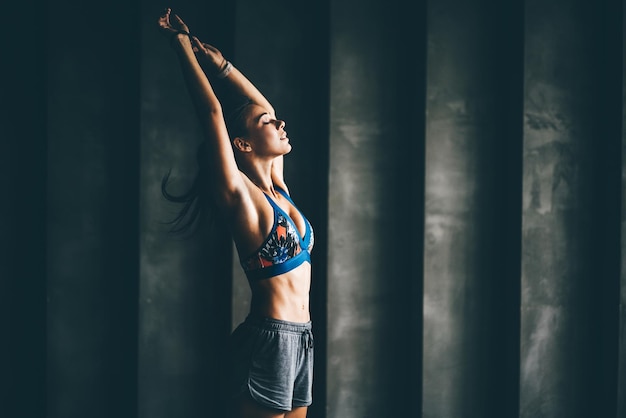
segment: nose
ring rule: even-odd
[[[284,129],[286,125],[285,121],[281,120],[276,120],[275,122],[277,129],[279,129],[280,131],[281,128]]]

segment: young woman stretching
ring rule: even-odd
[[[192,201],[201,202],[200,194],[207,194],[211,205],[217,208],[220,216],[229,226],[252,292],[251,309],[247,318],[231,335],[231,352],[233,359],[229,372],[230,390],[234,407],[233,416],[242,418],[271,417],[304,418],[312,399],[313,345],[309,308],[309,294],[311,278],[310,254],[313,246],[313,232],[310,224],[293,203],[283,177],[283,157],[291,148],[284,121],[278,119],[272,106],[247,78],[227,61],[217,49],[190,35],[188,26],[168,8],[158,19],[160,29],[177,54],[187,88],[197,113],[205,139],[199,154],[199,175],[192,189],[182,200],[188,202],[182,214],[195,216],[198,212],[188,210]],[[246,97],[246,101],[231,112],[224,109],[214,90],[218,83],[228,87],[230,91]]]

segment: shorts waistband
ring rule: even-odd
[[[310,332],[312,328],[312,322],[310,321],[303,323],[293,322],[287,321],[266,317],[250,315],[245,319],[245,323],[250,325],[259,327],[267,330],[296,333],[299,334]]]

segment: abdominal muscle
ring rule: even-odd
[[[289,272],[271,278],[252,281],[250,281],[250,285],[252,293],[251,310],[251,314],[292,322],[304,323],[310,321],[309,302],[309,295],[311,279],[311,266],[307,261]]]

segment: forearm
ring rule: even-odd
[[[259,105],[267,110],[273,118],[275,115],[275,110],[268,100],[263,95],[234,65],[230,72],[222,81],[226,86],[237,94],[247,97],[254,103]]]
[[[227,65],[227,61],[222,58],[222,62],[217,64],[210,58],[199,55],[200,64],[208,78],[212,79],[217,91],[218,96],[222,94],[243,96],[248,98],[254,103],[266,109],[272,117],[275,117],[275,112],[273,107],[270,103],[256,87],[252,84],[248,78],[231,63],[231,67],[224,71]]]
[[[177,52],[187,88],[197,113],[199,121],[207,142],[209,165],[212,171],[212,176],[218,185],[216,190],[222,197],[234,195],[241,187],[241,178],[234,157],[229,137],[224,120],[221,105],[210,83],[197,60],[187,36],[179,35],[173,41],[173,46]]]
[[[187,88],[195,108],[198,113],[199,117],[215,112],[221,113],[222,109],[219,101],[211,85],[202,68],[198,62],[192,49],[190,39],[185,35],[179,33],[172,41],[172,45],[178,55],[181,68]]]

